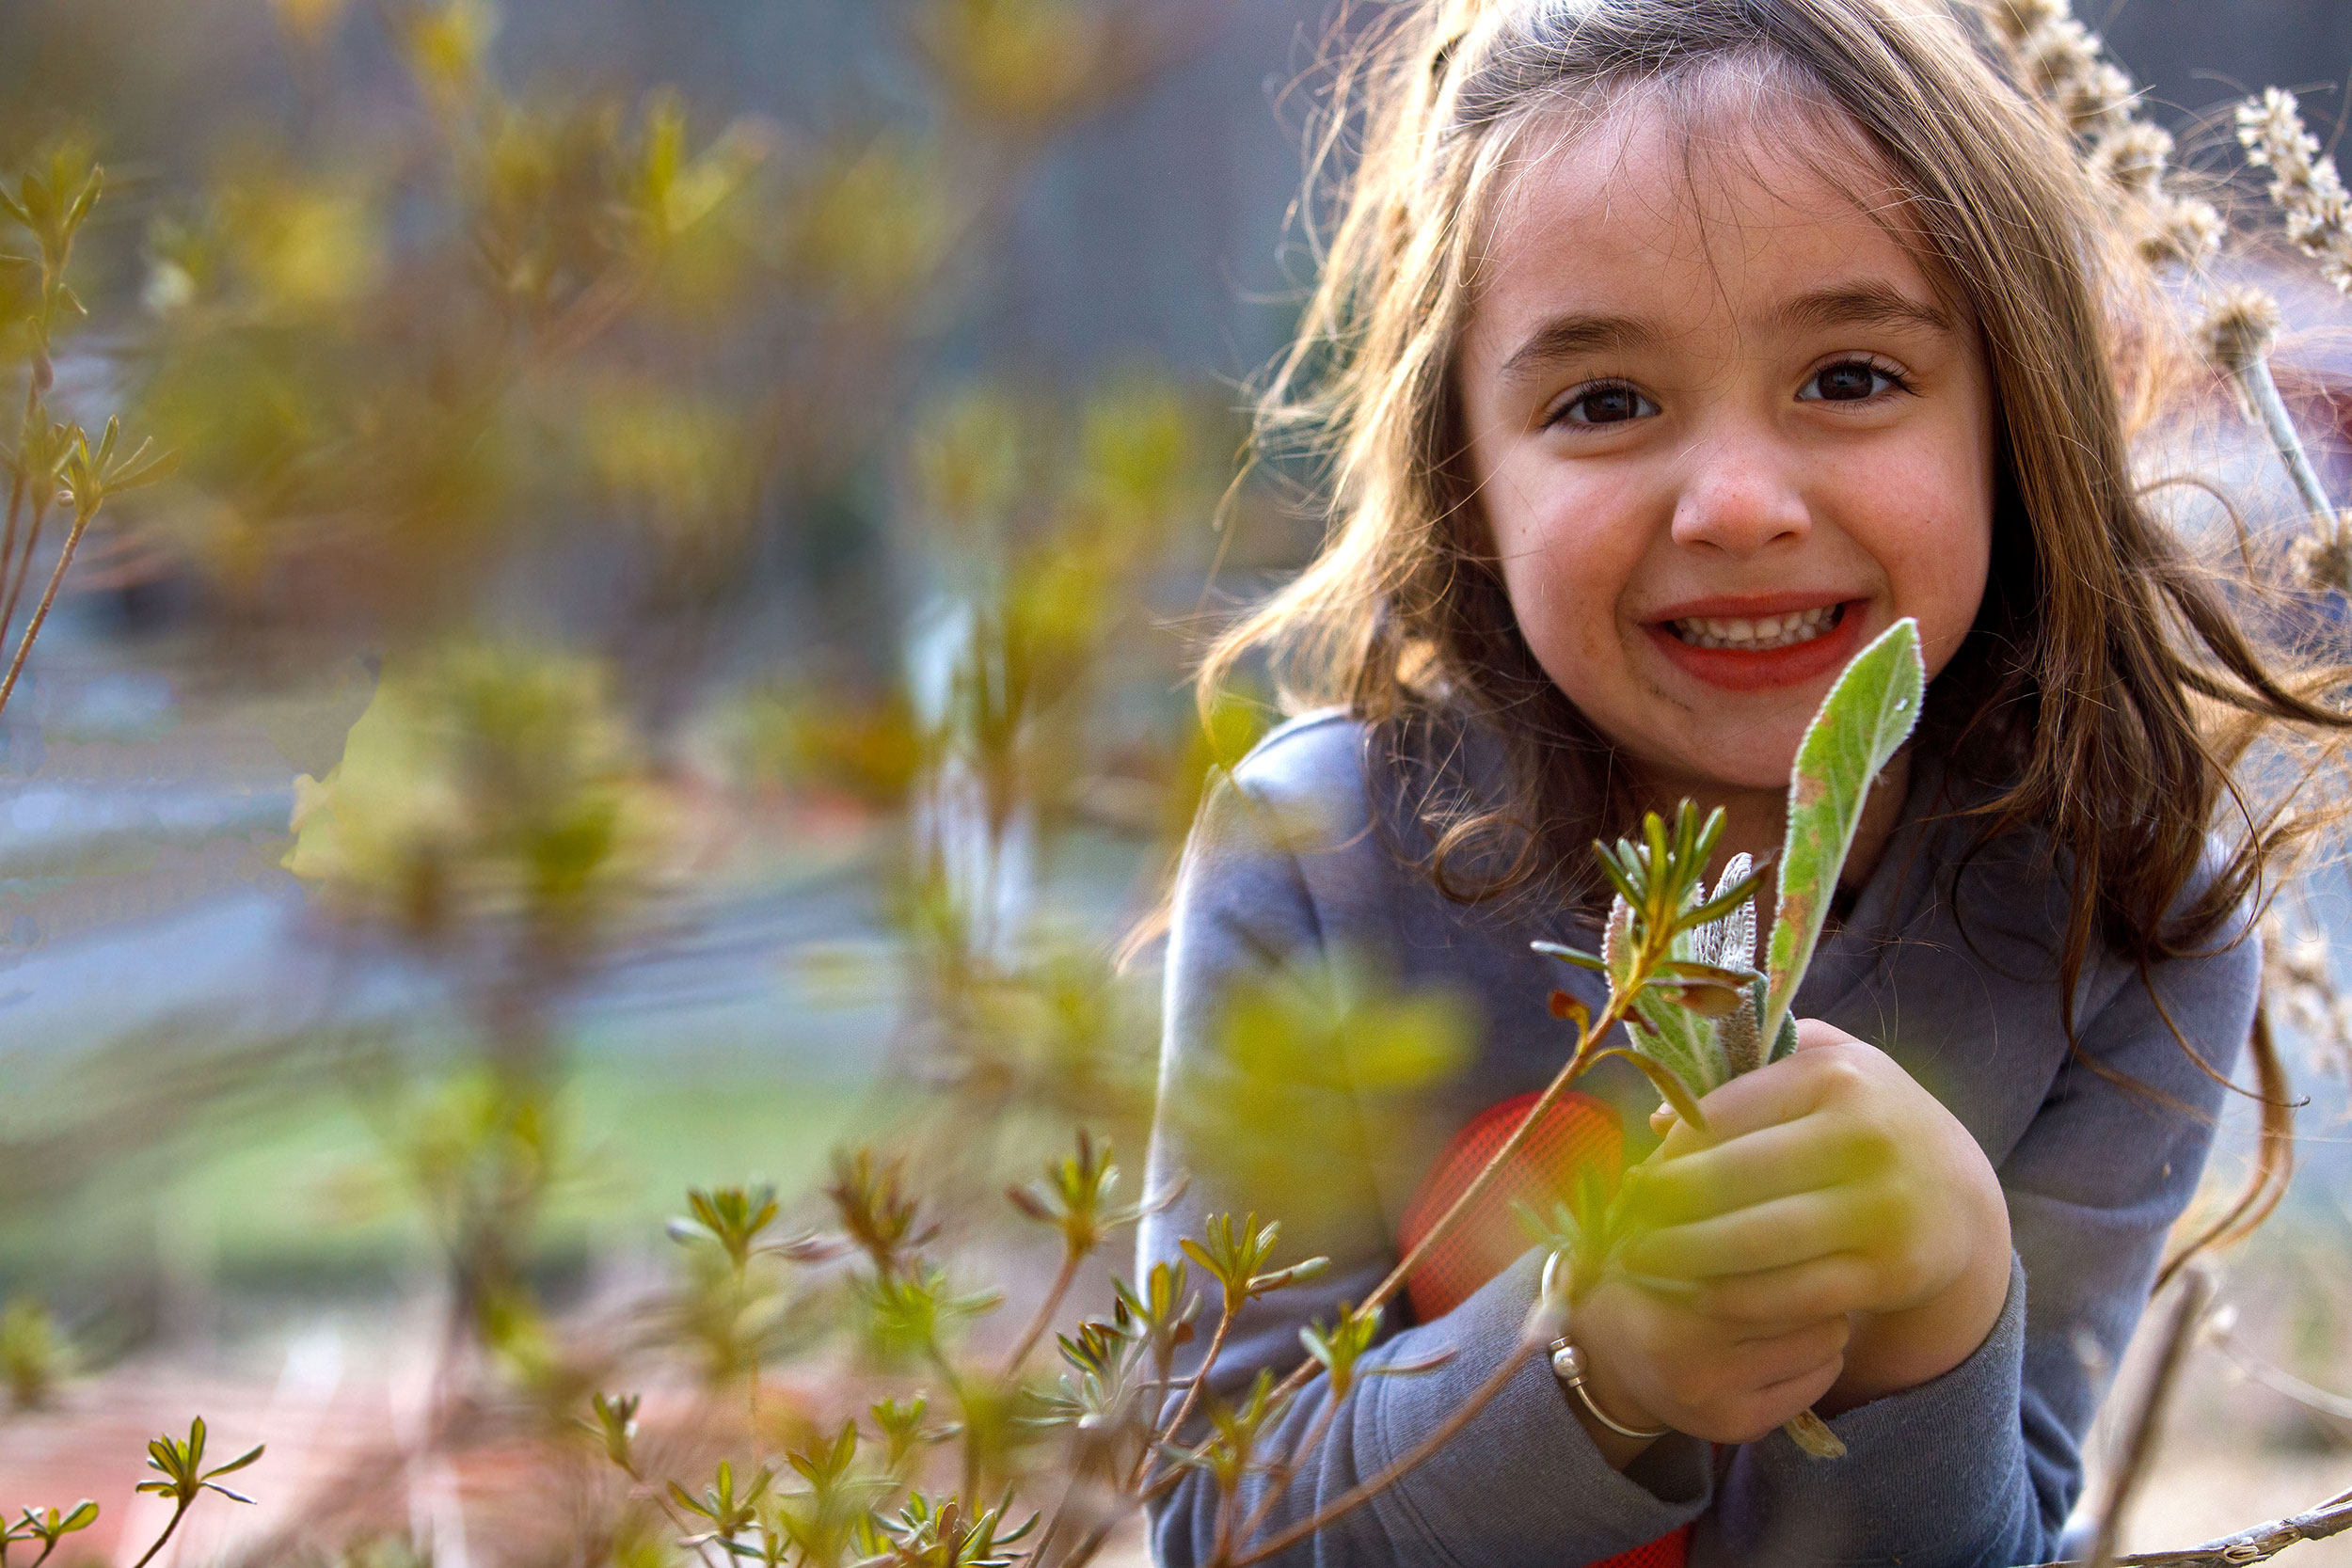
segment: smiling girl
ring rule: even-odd
[[[1586,1382],[1574,1398],[1518,1339],[1542,1261],[1515,1239],[1492,1261],[1416,1277],[1366,1364],[1434,1369],[1364,1383],[1336,1413],[1313,1383],[1261,1440],[1268,1454],[1322,1434],[1279,1497],[1255,1474],[1238,1500],[1278,1530],[1407,1453],[1515,1355],[1503,1391],[1438,1456],[1282,1557],[1304,1564],[1854,1561],[2009,1565],[2050,1559],[2081,1481],[2080,1443],[2202,1166],[2224,1082],[2254,1023],[2260,959],[2243,916],[2288,826],[2238,814],[2217,721],[2336,723],[2289,692],[2144,501],[2132,470],[2122,390],[2163,325],[2108,319],[2131,291],[2099,270],[2110,246],[2064,132],[1988,68],[1961,22],[1926,0],[1493,0],[1400,7],[1358,64],[1364,139],[1319,289],[1263,419],[1270,441],[1309,432],[1329,457],[1332,529],[1321,557],[1219,646],[1206,678],[1269,649],[1301,714],[1257,748],[1196,824],[1175,898],[1153,1186],[1192,1185],[1141,1237],[1147,1265],[1216,1212],[1283,1216],[1284,1245],[1334,1259],[1320,1281],[1256,1301],[1236,1323],[1212,1381],[1227,1396],[1298,1360],[1298,1328],[1369,1292],[1428,1212],[1430,1185],[1554,1073],[1565,1042],[1532,937],[1597,945],[1589,841],[1686,797],[1727,814],[1721,856],[1777,849],[1796,741],[1843,663],[1900,616],[1916,618],[1931,684],[1921,730],[1871,795],[1829,933],[1797,999],[1802,1049],[1708,1097],[1709,1144],[1677,1127],[1643,1175],[1654,1227],[1577,1312]],[[1273,984],[1328,995],[1343,1020],[1266,1151],[1213,1113],[1253,1093],[1231,1021],[1237,992]],[[1357,1052],[1383,995],[1427,986],[1464,1000],[1479,1026],[1461,1069],[1397,1113]],[[1217,1493],[1199,1471],[1161,1505],[1155,1544],[1169,1568],[1217,1555]],[[1603,1070],[1561,1137],[1606,1159],[1605,1101],[1639,1118],[1654,1096]],[[1775,1428],[1817,1404],[1849,1453],[1808,1460]]]

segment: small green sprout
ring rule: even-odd
[[[5,1568],[8,1546],[13,1543],[38,1540],[43,1544],[40,1555],[34,1559],[30,1568],[40,1568],[64,1536],[89,1528],[99,1518],[99,1504],[85,1498],[62,1513],[55,1506],[42,1510],[24,1507],[21,1519],[15,1524],[0,1523],[0,1568]]]
[[[834,1207],[848,1239],[869,1257],[879,1274],[887,1277],[904,1266],[907,1253],[928,1242],[936,1232],[936,1227],[918,1227],[919,1204],[902,1194],[903,1165],[899,1160],[878,1161],[870,1149],[861,1148],[853,1152],[835,1151],[834,1182],[824,1190]]]
[[[208,1435],[205,1422],[199,1416],[193,1420],[186,1439],[176,1439],[167,1433],[149,1442],[150,1465],[162,1479],[140,1481],[134,1491],[171,1499],[175,1509],[163,1532],[133,1567],[142,1568],[159,1553],[201,1493],[211,1491],[238,1503],[252,1504],[254,1498],[217,1483],[217,1478],[249,1466],[262,1457],[265,1446],[258,1445],[231,1462],[206,1469],[203,1463]]]
[[[883,1441],[885,1468],[895,1475],[902,1472],[919,1449],[946,1440],[946,1433],[925,1426],[930,1402],[919,1392],[903,1402],[894,1398],[868,1406],[868,1416]]]
[[[731,1549],[731,1541],[756,1521],[757,1504],[774,1480],[776,1471],[768,1465],[757,1468],[739,1498],[737,1495],[735,1473],[730,1461],[720,1461],[713,1482],[697,1500],[674,1481],[667,1487],[671,1497],[680,1509],[709,1523],[712,1528],[684,1539],[680,1544],[693,1548],[714,1541]]]
[[[1246,1301],[1318,1276],[1329,1267],[1329,1259],[1318,1256],[1279,1270],[1265,1270],[1281,1228],[1279,1222],[1270,1222],[1261,1227],[1253,1212],[1237,1226],[1230,1213],[1207,1217],[1200,1241],[1185,1237],[1180,1243],[1182,1251],[1203,1267],[1223,1290],[1227,1315],[1237,1315]]]
[[[896,1520],[884,1522],[890,1550],[880,1560],[893,1568],[1010,1568],[1021,1560],[1003,1551],[1027,1535],[1040,1521],[1036,1515],[1001,1536],[1010,1499],[973,1515],[958,1498],[937,1502],[920,1492],[912,1495]]]
[[[599,1391],[591,1395],[593,1419],[580,1418],[579,1425],[599,1438],[612,1464],[633,1478],[637,1476],[633,1449],[633,1444],[638,1429],[637,1414],[642,1399],[638,1394],[610,1395]]]
[[[1121,1173],[1111,1160],[1112,1145],[1106,1140],[1098,1147],[1085,1129],[1077,1132],[1077,1154],[1049,1163],[1042,1178],[1025,1186],[1008,1187],[1007,1198],[1025,1217],[1060,1230],[1068,1255],[1080,1258],[1093,1253],[1110,1231],[1134,1223],[1145,1212],[1142,1204],[1111,1208],[1109,1199]]]

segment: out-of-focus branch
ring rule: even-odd
[[[2237,1568],[2267,1560],[2292,1544],[2327,1539],[2352,1529],[2352,1493],[2346,1493],[2304,1513],[2269,1522],[2188,1548],[2135,1554],[2114,1559],[2114,1568]],[[2088,1568],[2080,1560],[2041,1564],[2035,1568]]]
[[[2121,1533],[2135,1494],[2159,1446],[2163,1419],[2187,1350],[2204,1318],[2215,1287],[2211,1271],[2200,1265],[2186,1269],[2163,1323],[2157,1358],[2138,1394],[2125,1429],[2128,1434],[2121,1461],[2106,1490],[2090,1560],[2095,1568],[2112,1568]]]

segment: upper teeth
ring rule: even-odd
[[[1836,604],[1773,617],[1723,619],[1704,617],[1677,619],[1671,624],[1679,641],[1700,647],[1762,650],[1792,645],[1820,636],[1836,623],[1842,606]]]

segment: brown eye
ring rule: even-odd
[[[1594,387],[1578,394],[1564,404],[1557,418],[1570,423],[1596,425],[1621,423],[1659,412],[1657,407],[1630,387],[1618,384]]]
[[[1899,388],[1903,385],[1893,373],[1866,360],[1849,360],[1826,367],[1812,377],[1801,396],[1809,401],[1865,401],[1888,388]]]

